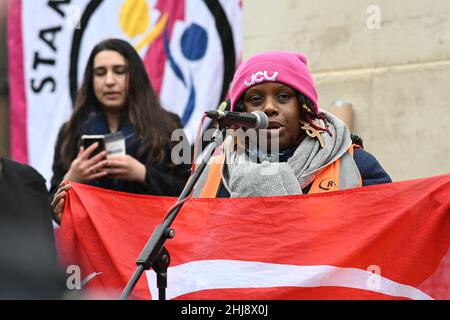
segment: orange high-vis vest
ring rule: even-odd
[[[353,157],[355,147],[359,148],[359,145],[351,145],[345,154],[324,168],[314,180],[308,193],[309,194],[334,191],[360,187],[362,186],[362,180],[360,174]],[[193,192],[193,197],[202,198],[216,198],[221,185],[222,177],[222,170],[225,159],[224,154],[213,156],[197,182]]]

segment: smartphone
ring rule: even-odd
[[[90,158],[105,150],[105,140],[103,135],[83,135],[81,138],[84,149],[86,149],[91,145],[97,142],[98,142],[98,147],[91,153]]]

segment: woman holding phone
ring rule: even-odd
[[[71,186],[66,181],[84,183],[103,188],[132,193],[174,196],[179,195],[189,176],[189,164],[175,165],[171,158],[171,150],[178,141],[171,141],[171,135],[173,131],[182,127],[178,116],[166,111],[161,107],[156,94],[151,85],[141,59],[132,46],[126,42],[118,39],[108,39],[96,45],[90,55],[85,71],[83,82],[76,98],[74,110],[69,121],[62,126],[56,144],[51,183],[52,205],[56,220],[60,222],[66,192]],[[86,148],[82,144],[81,139],[82,135],[104,135],[119,131],[125,136],[126,155],[108,157],[105,150],[98,152],[99,143],[95,143]]]

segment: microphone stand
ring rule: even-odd
[[[157,284],[159,295],[159,300],[166,300],[167,276],[167,270],[170,263],[170,255],[164,245],[167,240],[174,237],[175,233],[171,226],[181,208],[187,200],[187,198],[191,193],[196,183],[212,156],[216,148],[222,144],[226,128],[222,127],[221,129],[217,129],[213,136],[210,144],[205,149],[202,161],[188,181],[174,206],[170,209],[162,223],[158,225],[137,259],[136,264],[138,266],[121,295],[119,300],[125,300],[128,298],[144,271],[153,268],[157,275]]]

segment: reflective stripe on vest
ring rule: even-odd
[[[334,191],[359,187],[363,186],[359,170],[353,158],[354,151],[354,147],[360,147],[356,145],[352,145],[344,155],[323,169],[313,182],[308,194]],[[212,157],[205,170],[197,182],[193,192],[193,197],[202,198],[215,198],[221,185],[222,173],[222,169],[224,162],[225,156],[222,154],[217,156]]]

